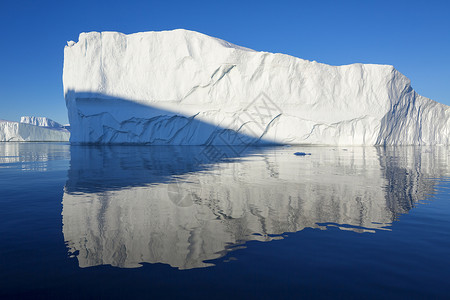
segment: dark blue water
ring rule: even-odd
[[[450,299],[450,149],[443,147],[265,147],[234,151],[225,147],[94,147],[52,143],[0,143],[0,298],[244,298],[359,298]],[[306,156],[295,156],[296,152],[312,153]]]

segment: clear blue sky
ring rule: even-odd
[[[367,0],[351,1],[233,1],[134,1],[130,0],[88,1],[46,1],[0,0],[0,23],[2,30],[0,46],[0,119],[17,120],[23,115],[47,116],[59,122],[68,122],[62,87],[63,49],[69,39],[77,42],[79,32],[96,31],[117,31],[128,33],[143,31],[183,28],[197,31],[257,50],[283,53],[306,59],[334,65],[357,63],[370,63],[391,64],[411,79],[413,88],[422,95],[450,106],[450,1],[371,1]]]

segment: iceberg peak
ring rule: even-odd
[[[63,128],[63,125],[60,124],[46,117],[25,116],[22,116],[20,120],[20,123],[24,123],[33,125],[37,126],[53,128]]]

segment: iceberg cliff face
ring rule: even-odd
[[[409,80],[391,66],[356,64],[341,66],[331,66],[286,55],[255,51],[195,32],[183,30],[138,33],[129,35],[113,32],[81,33],[77,43],[71,42],[65,47],[63,81],[72,134],[71,141],[85,143],[136,143],[184,145],[262,143],[353,145],[398,144],[449,144],[450,108],[418,95],[411,87]]]
[[[37,126],[29,124],[18,122],[0,120],[0,142],[44,142],[65,142],[69,141],[70,134],[68,130],[61,128],[52,128]]]

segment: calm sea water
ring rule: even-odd
[[[217,147],[73,146],[55,143],[0,143],[0,298],[239,298],[377,298],[402,298],[407,299],[450,298],[450,147],[271,147],[249,148]],[[298,151],[312,155],[294,155]]]

